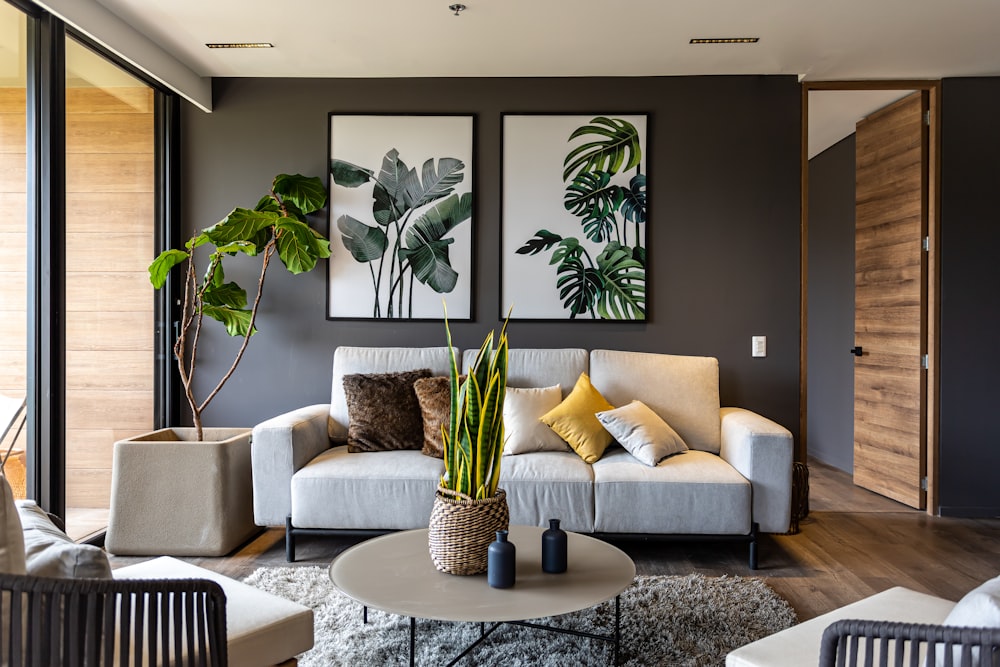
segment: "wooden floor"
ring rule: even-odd
[[[980,582],[1000,574],[1000,519],[984,520],[934,518],[853,486],[850,475],[817,462],[810,462],[810,515],[803,521],[796,535],[764,535],[760,545],[760,568],[755,571],[748,570],[746,545],[719,543],[677,543],[657,541],[621,541],[615,543],[632,557],[640,574],[687,574],[761,576],[795,608],[802,621],[896,585],[956,600]],[[284,529],[269,529],[228,558],[186,560],[236,578],[245,577],[260,566],[288,566],[284,558]],[[334,556],[358,540],[349,538],[303,537],[297,540],[297,566],[327,566]],[[111,557],[115,567],[143,560],[139,558]]]

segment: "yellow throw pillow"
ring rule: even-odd
[[[582,372],[571,393],[559,405],[539,418],[568,443],[585,462],[592,464],[600,458],[613,439],[611,434],[602,426],[595,413],[615,409],[593,386],[587,374]]]

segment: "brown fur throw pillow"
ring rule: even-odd
[[[431,377],[429,368],[405,372],[372,374],[352,374],[344,376],[343,382],[349,417],[348,438],[348,452],[358,452],[421,449],[423,442],[423,418],[413,385],[418,379]]]
[[[416,393],[422,414],[423,422],[423,446],[421,451],[425,455],[444,459],[444,453],[442,435],[442,427],[448,428],[450,417],[450,377],[444,376],[436,376],[417,380],[414,384],[414,389]],[[466,379],[464,375],[459,378],[460,383]]]

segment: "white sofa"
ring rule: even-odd
[[[635,535],[699,536],[749,541],[751,567],[755,567],[757,531],[785,533],[790,525],[793,444],[789,430],[744,408],[720,408],[718,361],[714,358],[604,350],[562,349],[510,349],[507,386],[524,388],[560,385],[565,397],[584,371],[589,374],[594,387],[616,408],[638,398],[682,436],[690,451],[668,458],[655,467],[645,466],[620,447],[613,446],[592,466],[572,452],[538,452],[503,457],[500,486],[507,491],[512,524],[546,525],[549,518],[561,518],[563,528],[578,532],[624,536]],[[338,347],[334,354],[330,403],[312,405],[270,419],[254,427],[252,447],[255,522],[261,526],[285,525],[288,560],[294,560],[295,534],[334,531],[382,531],[426,527],[444,462],[415,451],[348,453],[345,443],[349,419],[342,378],[350,373],[381,373],[429,368],[435,376],[449,374],[448,348]],[[462,368],[467,368],[478,350],[464,353]]]

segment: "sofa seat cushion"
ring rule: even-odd
[[[739,648],[728,654],[726,661],[726,667],[795,667],[818,664],[823,631],[835,621],[844,619],[877,620],[930,624],[941,624],[956,603],[901,587],[895,587],[812,619]]]
[[[270,594],[206,569],[169,557],[163,557],[114,570],[114,579],[208,579],[216,582],[223,588],[227,603],[227,639],[229,664],[251,667],[279,664],[313,647],[313,611],[307,607]]]
[[[593,532],[595,511],[593,482],[594,478],[591,467],[572,452],[533,452],[502,458],[499,486],[506,491],[510,513],[510,524],[521,525],[547,526],[550,519],[561,518],[561,527],[567,530],[585,532]]]
[[[715,454],[692,450],[667,458],[654,467],[646,466],[620,447],[608,451],[602,459],[593,464],[596,512],[595,531],[610,533],[725,534],[748,534],[751,527],[751,484],[731,466]]]
[[[721,436],[719,378],[719,367],[717,358],[606,350],[593,350],[590,359],[590,376],[594,385],[611,404],[618,406],[626,405],[633,400],[641,400],[677,432],[689,448],[716,453],[721,450]]]
[[[292,523],[298,528],[356,529],[410,529],[427,527],[436,489],[444,470],[444,461],[429,457],[416,450],[349,453],[346,446],[337,446],[324,452],[312,460],[292,477],[291,486]]]

